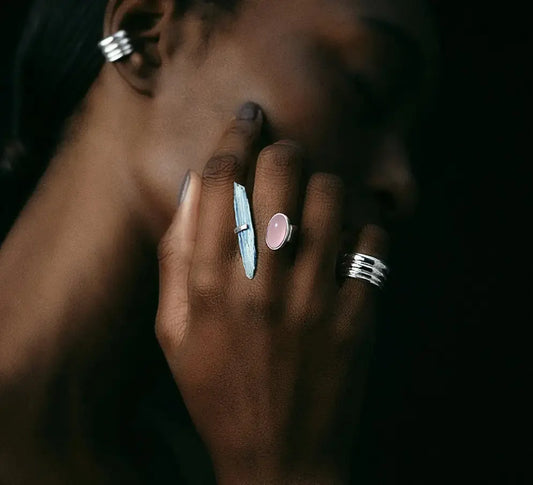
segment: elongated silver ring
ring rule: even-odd
[[[131,41],[126,31],[121,30],[101,41],[97,44],[108,62],[112,63],[116,62],[124,57],[131,55],[134,51]]]
[[[296,231],[296,226],[291,224],[289,219],[284,213],[277,213],[271,218],[267,227],[266,236],[265,238],[267,246],[272,250],[279,250],[292,240]]]
[[[367,281],[382,290],[389,272],[389,270],[386,264],[378,258],[368,255],[360,253],[356,253],[352,254],[345,254],[340,261],[340,276],[355,279],[361,279]]]

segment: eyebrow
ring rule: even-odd
[[[368,77],[364,71],[358,70],[350,73],[349,77],[352,85],[356,87],[359,93],[360,93],[369,101],[370,101],[375,108],[383,108],[383,104],[384,102],[383,97],[379,91],[376,87],[375,82],[369,77]]]
[[[359,19],[365,24],[372,28],[392,37],[401,42],[419,62],[422,65],[426,63],[427,59],[423,52],[419,39],[418,41],[415,36],[410,34],[406,29],[395,23],[374,17],[367,17],[363,16]]]
[[[418,40],[405,29],[398,24],[378,18],[362,16],[361,21],[373,30],[378,31],[398,41],[405,50],[409,64],[409,68],[404,70],[403,75],[409,86],[418,82],[419,88],[423,89],[424,79],[429,69],[431,69],[431,62],[425,54],[419,40]],[[371,93],[376,94],[371,83],[366,80],[362,77],[361,88],[368,92],[368,87]],[[399,92],[395,94],[402,95]],[[400,87],[400,91],[404,91]]]

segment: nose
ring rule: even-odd
[[[408,216],[413,212],[416,201],[416,184],[413,176],[409,159],[405,145],[398,136],[391,135],[387,137],[378,149],[372,164],[367,181],[367,185],[373,195],[378,205],[377,209],[384,219],[391,222],[395,222]]]

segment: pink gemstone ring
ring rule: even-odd
[[[278,250],[280,249],[290,242],[293,237],[297,227],[291,224],[289,219],[284,213],[277,213],[271,218],[266,231],[266,245],[272,250]]]

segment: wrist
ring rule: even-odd
[[[288,485],[343,485],[349,482],[347,472],[331,466],[319,466],[315,463],[311,465],[280,466],[279,462],[268,460],[243,459],[243,460],[214,464],[215,472],[218,485],[242,485],[246,484],[263,485],[276,485],[282,483]]]
[[[266,473],[258,471],[251,473],[249,472],[244,474],[234,471],[233,472],[221,474],[216,473],[217,480],[217,484],[222,485],[245,485],[249,484],[260,485],[276,485],[280,484],[289,485],[344,485],[348,483],[348,480],[338,478],[335,474],[324,474],[312,472],[299,473],[295,474],[279,474],[269,471]]]

